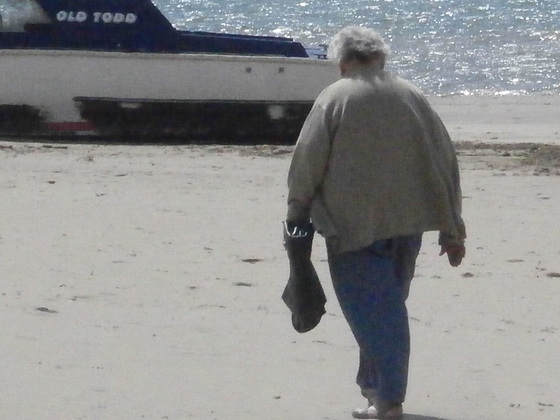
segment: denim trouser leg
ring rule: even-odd
[[[415,264],[421,243],[421,235],[412,235],[377,241],[362,250],[336,254],[329,250],[329,264],[334,287],[340,305],[360,348],[360,363],[357,380],[363,394],[371,400],[377,399],[389,402],[403,402],[406,394],[410,348],[410,339],[407,310],[405,303],[414,271]]]

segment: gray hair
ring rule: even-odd
[[[382,37],[375,31],[371,29],[355,26],[347,26],[338,32],[333,38],[328,48],[327,57],[332,60],[338,63],[356,60],[362,62],[367,62],[377,58],[385,58],[390,52],[389,46],[384,41]]]

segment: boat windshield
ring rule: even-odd
[[[0,31],[5,32],[25,32],[25,25],[32,24],[47,24],[52,23],[50,19],[40,6],[33,0],[0,0]]]

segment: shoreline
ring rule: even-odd
[[[436,110],[447,127],[453,140],[457,142],[464,141],[476,141],[492,143],[531,143],[560,144],[560,118],[558,118],[558,109],[560,109],[560,95],[534,94],[515,96],[449,96],[443,97],[429,96],[428,100]]]

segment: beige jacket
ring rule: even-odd
[[[338,253],[360,249],[377,240],[434,230],[438,230],[453,241],[462,241],[465,237],[465,229],[461,214],[461,192],[458,166],[454,149],[446,129],[440,119],[419,90],[407,82],[380,69],[369,67],[360,67],[328,87],[319,95],[302,129],[294,151],[288,177],[288,203],[295,201],[307,203],[311,206],[311,217],[316,229]]]

